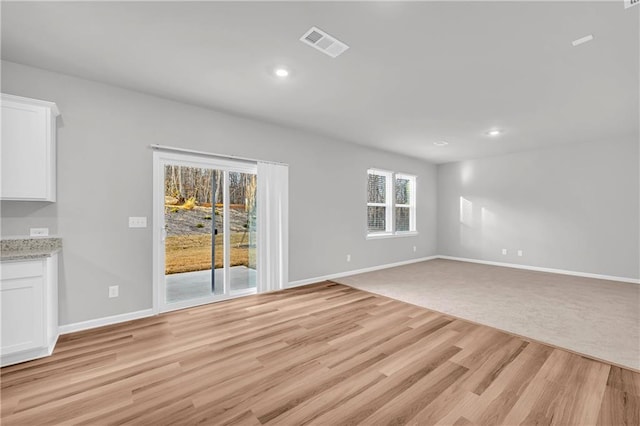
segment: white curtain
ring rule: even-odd
[[[283,289],[288,283],[288,165],[257,162],[257,216],[258,244],[257,257],[258,281],[257,285],[259,293]]]

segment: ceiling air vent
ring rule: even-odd
[[[628,8],[640,4],[640,0],[624,0],[625,8]]]
[[[305,33],[300,39],[301,41],[334,58],[341,54],[349,48],[346,44],[326,33],[316,27],[313,27]]]

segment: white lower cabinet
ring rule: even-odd
[[[0,346],[1,366],[9,365],[50,355],[58,338],[58,305],[57,282],[58,259],[55,253],[49,257],[31,260],[5,261],[0,262],[0,307],[1,323]]]

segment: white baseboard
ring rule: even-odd
[[[439,256],[428,256],[430,257],[425,257],[376,266],[354,270],[346,271],[338,273],[322,276],[289,282],[286,288],[291,288],[334,279],[357,274],[395,267],[415,263],[431,260],[436,258]]]
[[[119,323],[151,316],[155,314],[153,308],[139,311],[117,315],[64,325],[59,326],[59,334],[61,335]],[[319,277],[301,280],[289,283],[286,288],[294,287],[337,278],[350,275],[384,269],[433,259],[437,256],[431,256],[388,264],[355,270]]]
[[[552,273],[599,279],[637,284],[640,284],[640,279],[631,278],[606,275],[573,271],[541,267],[510,263],[480,260],[477,259],[438,255],[437,258],[475,263],[506,267]]]
[[[7,354],[0,356],[0,367],[3,367],[36,359],[45,357],[51,355],[53,351],[53,347],[43,347],[11,354]]]
[[[640,284],[640,279],[613,276],[589,273],[548,268],[517,264],[490,261],[441,255],[435,255],[433,256],[425,257],[348,271],[305,279],[289,282],[286,288],[291,288],[334,279],[357,274],[369,272],[431,260],[439,258],[444,259],[491,265],[544,272],[623,282],[636,284]],[[152,316],[155,314],[152,308],[144,310],[122,314],[65,325],[59,326],[59,334],[61,335],[94,328]]]
[[[59,334],[61,335],[70,333],[119,323],[147,317],[155,315],[153,309],[144,310],[95,319],[81,322],[63,325],[59,326]]]

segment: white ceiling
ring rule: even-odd
[[[317,132],[344,140],[430,160],[438,163],[541,148],[557,144],[612,140],[638,136],[639,106],[639,7],[625,10],[622,0],[611,2],[352,2],[186,2],[70,2],[2,2],[2,59],[105,82],[181,101],[227,111]],[[313,25],[346,42],[351,48],[335,60],[297,40]],[[285,82],[273,76],[273,68],[285,64],[292,72]],[[592,42],[573,48],[570,42],[590,33],[596,37]],[[506,130],[502,136],[492,139],[483,133],[494,126]],[[441,139],[450,142],[445,148],[432,145]]]

